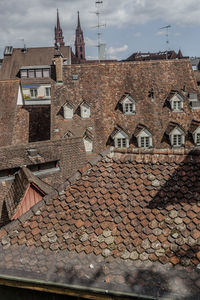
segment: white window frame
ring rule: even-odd
[[[30,88],[30,94],[31,98],[37,98],[38,96],[38,92],[37,88]]]
[[[25,69],[20,71],[21,78],[27,78],[28,76],[27,70]]]
[[[123,113],[126,115],[131,115],[136,113],[136,109],[135,100],[133,99],[131,98],[133,97],[127,96],[122,100],[121,104],[122,102]]]
[[[127,139],[125,138],[117,138],[116,140],[117,148],[127,148]]]
[[[91,110],[89,106],[90,105],[85,104],[87,103],[82,103],[80,106],[80,110],[81,118],[85,118],[83,119],[90,118],[91,116]]]
[[[67,103],[63,106],[63,113],[64,119],[68,120],[73,119],[74,114],[74,110],[72,106],[71,108],[71,105]],[[67,112],[69,112],[70,110],[70,114],[67,114]]]
[[[89,153],[93,152],[93,140],[87,136],[86,135],[83,139],[85,150],[88,154]],[[91,148],[90,150],[86,150],[89,148],[87,148],[87,144],[89,141]]]
[[[181,147],[183,144],[183,135],[181,134],[173,134],[172,137],[172,146],[175,147]]]
[[[147,137],[140,137],[140,144],[141,148],[149,148],[150,146],[150,137],[149,136]]]
[[[45,96],[50,98],[51,96],[51,87],[45,87]]]
[[[183,100],[180,95],[179,97],[178,94],[175,94],[171,100],[171,107],[172,111],[177,112],[182,112],[184,107],[183,106]]]

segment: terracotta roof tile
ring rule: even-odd
[[[171,159],[168,155],[156,156],[159,160],[146,159],[145,155],[134,158],[129,154],[124,154],[120,156],[116,153],[101,159],[101,162],[96,164],[101,168],[92,167],[77,181],[65,189],[65,194],[58,197],[54,197],[43,205],[37,210],[38,214],[34,212],[26,219],[18,219],[19,223],[11,230],[12,226],[3,228],[6,231],[0,231],[1,241],[1,246],[11,250],[14,245],[22,245],[35,247],[59,255],[63,252],[68,251],[69,255],[77,254],[79,258],[84,257],[85,261],[91,254],[98,260],[103,258],[116,260],[121,259],[125,262],[130,260],[130,264],[137,263],[138,265],[143,262],[147,264],[152,262],[170,266],[180,265],[193,267],[199,263],[200,220],[199,215],[200,210],[199,193],[196,189],[200,172],[200,161],[198,156],[189,156],[193,159],[181,159],[173,154]],[[186,184],[191,183],[187,189],[181,190]],[[11,232],[17,229],[17,235]],[[170,163],[173,157],[174,164]],[[108,176],[112,171],[112,176]],[[180,163],[176,163],[179,159]]]

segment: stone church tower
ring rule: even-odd
[[[59,13],[57,8],[57,26],[55,26],[55,46],[58,46],[58,43],[60,46],[64,46],[65,45],[64,40],[64,39],[61,26],[60,27]]]
[[[79,11],[78,14],[78,22],[76,30],[75,45],[75,56],[81,61],[85,60],[85,45],[84,41],[83,32],[81,28],[79,15]]]

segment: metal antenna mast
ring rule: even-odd
[[[103,5],[103,1],[98,0],[94,2],[96,3],[95,4],[97,8],[97,11],[95,12],[97,16],[98,20],[98,24],[99,25],[95,26],[98,30],[97,34],[98,40],[98,46],[97,44],[98,50],[98,58],[100,62],[100,52],[101,40],[101,36],[100,27],[104,27],[107,25],[105,24],[100,24],[100,9]]]
[[[166,59],[168,59],[168,55],[169,45],[169,28],[171,28],[171,25],[167,25],[167,26],[162,27],[159,29],[166,29]]]

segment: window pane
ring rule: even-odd
[[[28,74],[29,78],[34,78],[35,77],[34,70],[28,70]]]
[[[21,70],[21,79],[22,77],[27,78],[27,70]]]
[[[36,72],[36,76],[37,78],[41,78],[42,76],[42,69],[37,69]]]
[[[121,139],[117,139],[117,147],[120,148],[121,148]]]
[[[124,138],[123,137],[122,142],[123,148],[126,148],[126,139]]]
[[[52,88],[49,87],[45,88],[45,93],[47,97],[50,97],[51,93],[51,89]]]
[[[145,142],[145,147],[147,147],[148,149],[149,145],[149,137],[146,137],[145,141],[146,143]]]
[[[43,69],[43,77],[49,77],[50,74],[49,69]]]
[[[144,137],[141,137],[141,147],[144,147],[145,143],[144,141]]]
[[[32,98],[36,98],[37,96],[37,89],[30,89],[30,93]]]

